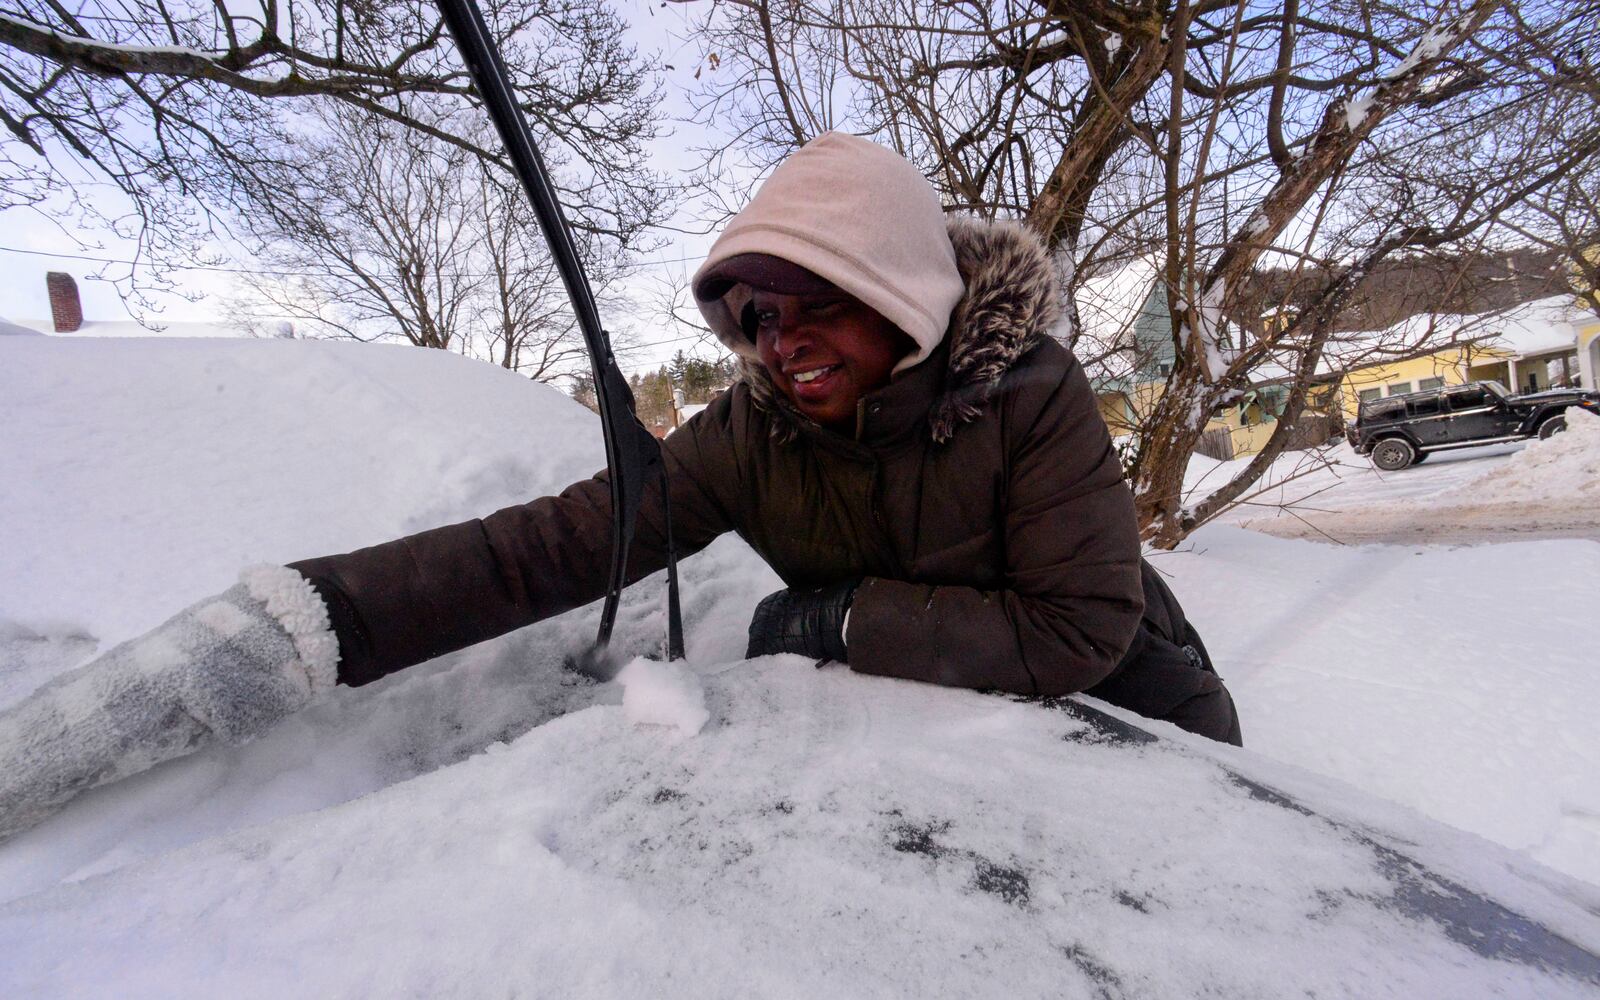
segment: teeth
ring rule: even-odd
[[[796,374],[792,377],[794,382],[803,383],[807,383],[814,380],[832,370],[831,366]]]

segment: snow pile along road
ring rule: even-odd
[[[733,536],[682,565],[690,666],[635,661],[622,684],[590,685],[561,666],[593,637],[595,611],[580,611],[332,696],[245,748],[215,748],[88,794],[39,827],[0,845],[0,996],[338,995],[755,996],[1589,996],[1600,984],[1600,893],[1525,857],[1252,752],[1203,745],[1162,725],[1160,743],[1038,704],[820,669],[793,656],[742,661],[750,611],[779,581]],[[242,566],[358,547],[559,489],[602,463],[597,421],[570,400],[497,369],[436,351],[277,341],[69,341],[15,337],[0,344],[0,525],[0,705],[233,580]],[[1392,549],[1335,549],[1219,528],[1162,562],[1239,695],[1247,743],[1472,826],[1494,808],[1537,815],[1508,840],[1562,830],[1554,860],[1582,850],[1586,817],[1600,738],[1581,711],[1593,674],[1577,646],[1528,655],[1525,633],[1569,634],[1598,546],[1562,552],[1566,604],[1533,582],[1458,612],[1449,606],[1484,576],[1526,576],[1557,557],[1531,546],[1483,548],[1474,564]],[[615,633],[624,658],[654,649],[663,633],[660,577],[630,587]],[[1511,776],[1538,794],[1501,799]]]
[[[1565,412],[1567,429],[1546,439],[1532,441],[1521,451],[1470,482],[1456,487],[1442,497],[1440,501],[1460,500],[1487,504],[1506,503],[1565,503],[1592,508],[1600,503],[1600,417],[1578,407],[1570,407]]]

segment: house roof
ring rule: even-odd
[[[1579,330],[1587,316],[1570,295],[1559,295],[1523,303],[1510,308],[1475,314],[1418,314],[1382,330],[1339,333],[1327,351],[1335,367],[1361,367],[1384,361],[1395,361],[1466,343],[1502,351],[1515,358],[1575,347]],[[1374,347],[1386,347],[1383,359],[1367,359]]]
[[[33,336],[40,335],[40,331],[0,318],[0,336],[17,335],[26,335]]]
[[[1104,271],[1080,281],[1075,292],[1080,324],[1080,337],[1086,337],[1098,344],[1109,347],[1127,336],[1149,296],[1152,287],[1160,273],[1154,257],[1145,256],[1112,270]]]
[[[1577,305],[1571,295],[1561,295],[1525,303],[1488,320],[1487,326],[1498,327],[1487,341],[1489,345],[1508,350],[1518,357],[1575,347],[1580,328],[1593,320],[1592,314]]]

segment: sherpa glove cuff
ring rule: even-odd
[[[83,790],[136,774],[164,761],[193,752],[214,739],[233,745],[251,740],[334,685],[339,650],[320,599],[305,578],[289,568],[267,566],[246,570],[240,583],[221,594],[196,603],[147,634],[118,645],[91,662],[57,678],[0,716],[0,839],[39,822]]]

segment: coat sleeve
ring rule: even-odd
[[[999,589],[932,585],[869,577],[856,592],[845,637],[852,670],[960,687],[1054,696],[1089,688],[1112,672],[1131,642],[1143,609],[1139,543],[1132,499],[1088,381],[1077,362],[1069,358],[1066,369],[1051,387],[1021,385],[1010,399],[998,400],[1005,428],[1004,583]]]
[[[340,648],[339,682],[354,686],[580,606],[604,596],[611,559],[611,507],[608,475],[604,471],[555,495],[504,509],[486,517],[426,531],[366,549],[289,564],[309,579],[326,604]],[[674,541],[680,557],[692,554],[732,527],[725,495],[731,460],[727,393],[665,441],[663,451],[669,479]],[[646,484],[626,574],[629,584],[666,566],[666,551],[662,497],[658,481]]]

